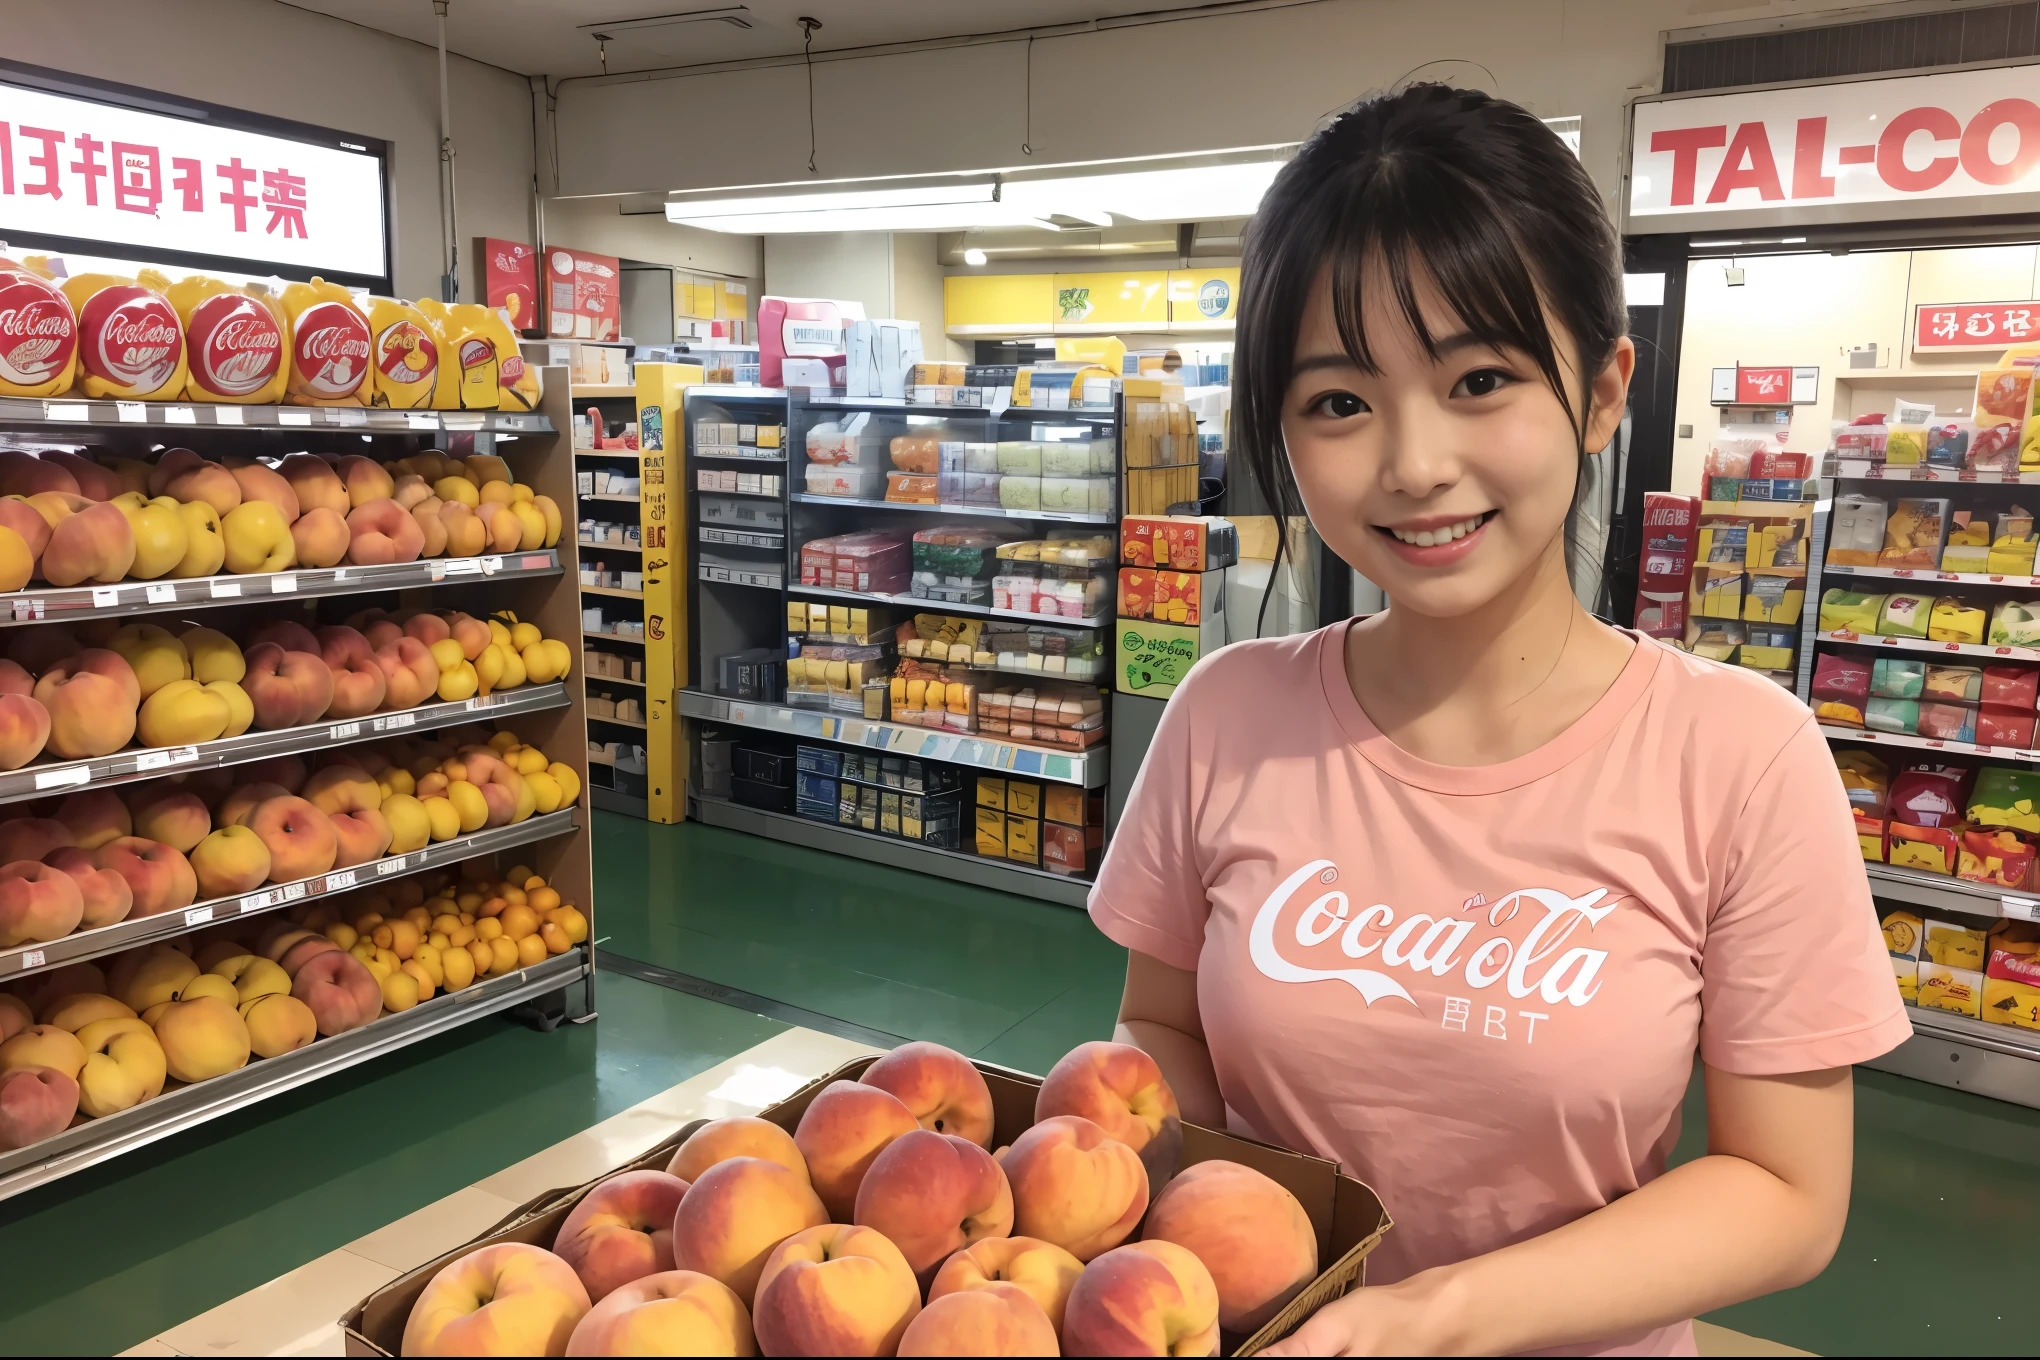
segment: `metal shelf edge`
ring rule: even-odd
[[[60,430],[86,428],[295,430],[323,429],[363,435],[456,432],[482,432],[528,434],[555,433],[549,419],[540,412],[409,410],[367,407],[319,407],[180,402],[130,402],[70,395],[47,398],[0,398],[0,427]]]

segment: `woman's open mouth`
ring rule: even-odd
[[[1391,526],[1379,525],[1373,527],[1388,540],[1393,552],[1414,565],[1433,567],[1453,564],[1471,552],[1488,523],[1501,512],[1491,510],[1457,519],[1431,517]]]

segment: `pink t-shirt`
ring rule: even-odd
[[[1237,1131],[1335,1160],[1378,1192],[1397,1224],[1370,1259],[1369,1282],[1385,1283],[1528,1239],[1583,1216],[1658,1176],[1674,1143],[1694,1057],[1738,1074],[1780,1074],[1844,1066],[1887,1052],[1911,1034],[1878,928],[1843,788],[1809,710],[1769,681],[1641,638],[1613,685],[1577,722],[1542,748],[1498,765],[1448,768],[1412,757],[1382,735],[1352,696],[1343,661],[1346,623],[1313,634],[1233,645],[1207,659],[1171,698],[1089,901],[1095,923],[1116,942],[1197,974],[1200,1013],[1221,1089]],[[1690,1323],[1585,1347],[1589,1354],[1692,1354]]]

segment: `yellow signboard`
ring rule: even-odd
[[[1198,270],[1171,270],[1166,277],[1171,325],[1180,327],[1186,323],[1199,324],[1230,325],[1235,319],[1240,283],[1240,270],[1236,267]]]
[[[1020,275],[951,275],[944,280],[944,304],[945,330],[952,335],[994,334],[1009,335],[1018,332],[1047,333],[1053,324],[1055,305],[1054,275],[1044,274]]]
[[[647,812],[652,821],[670,823],[684,820],[686,771],[680,718],[674,707],[674,692],[687,684],[685,589],[685,517],[689,512],[683,469],[683,390],[704,380],[699,365],[638,363],[635,370],[638,413],[647,737]]]
[[[1120,272],[1054,275],[1056,331],[1073,326],[1091,334],[1109,328],[1162,330],[1169,322],[1168,275],[1161,271]]]

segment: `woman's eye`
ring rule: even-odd
[[[1311,412],[1335,419],[1347,419],[1367,412],[1369,408],[1361,398],[1349,392],[1332,392],[1316,398],[1311,404]]]
[[[1483,369],[1464,375],[1455,386],[1451,395],[1456,396],[1483,397],[1494,393],[1512,381],[1510,374],[1498,369]]]

